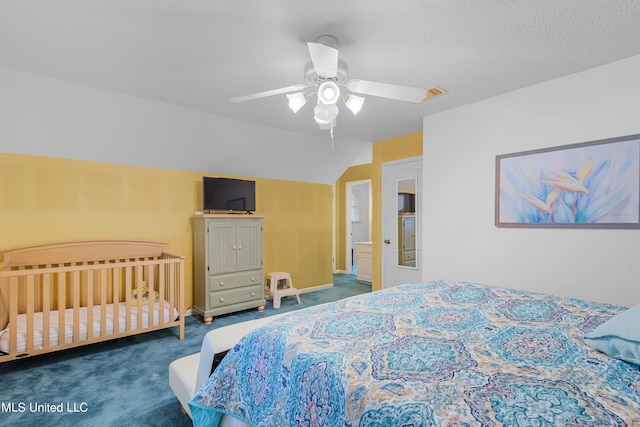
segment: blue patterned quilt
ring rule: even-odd
[[[396,287],[294,312],[245,336],[228,354],[190,404],[195,426],[217,426],[222,414],[229,414],[254,426],[415,426],[593,426],[640,426],[640,367],[604,355],[588,347],[580,337],[624,308],[609,305],[461,282],[435,281]]]

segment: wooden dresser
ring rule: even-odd
[[[358,271],[357,277],[359,281],[368,283],[372,283],[372,241],[366,242],[357,242],[357,249]]]
[[[264,217],[256,215],[208,214],[193,216],[193,247],[194,313],[203,318],[205,323],[211,323],[214,316],[256,307],[262,312],[266,303],[264,293],[264,258],[263,227]]]

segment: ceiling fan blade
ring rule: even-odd
[[[316,43],[308,42],[307,44],[312,62],[316,72],[320,77],[331,78],[336,77],[338,64],[338,50],[320,43]]]
[[[405,101],[413,103],[420,103],[428,98],[428,89],[410,87],[404,86],[354,79],[347,82],[346,85],[347,89],[356,93],[380,97],[396,100]]]
[[[304,90],[306,88],[310,86],[306,84],[298,84],[287,87],[271,90],[265,91],[243,96],[231,98],[229,101],[235,103],[258,99],[266,97],[298,91]]]

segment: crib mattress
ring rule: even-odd
[[[92,324],[94,337],[112,334],[114,330],[114,305],[109,303],[106,307],[106,333],[101,331],[101,306],[92,306]],[[164,309],[163,322],[168,323],[178,318],[178,313],[167,301],[163,301],[162,308],[160,301],[153,304],[152,320],[151,325],[159,325],[160,309]],[[18,331],[17,336],[17,352],[26,352],[27,318],[26,314],[19,314],[17,320]],[[34,350],[40,350],[43,346],[43,313],[34,313]],[[73,309],[66,309],[65,317],[64,343],[72,343],[74,326]],[[50,346],[58,345],[58,311],[53,309],[50,313]],[[81,307],[79,311],[80,320],[79,331],[79,340],[86,340],[89,326],[87,320],[87,307]],[[0,351],[9,354],[10,329],[12,325],[8,324],[6,328],[0,332]],[[125,331],[126,323],[126,303],[119,303],[117,324],[119,332]],[[141,320],[142,328],[149,326],[149,304],[142,305]],[[138,329],[138,306],[131,306],[131,329]]]

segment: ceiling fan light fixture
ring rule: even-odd
[[[286,94],[289,101],[289,108],[294,112],[292,113],[297,113],[306,103],[308,99],[308,95],[302,92],[299,92],[291,94]]]
[[[340,90],[338,86],[334,81],[328,81],[323,83],[319,86],[318,93],[318,97],[320,101],[324,104],[329,105],[336,103],[340,95]]]
[[[358,114],[362,107],[366,98],[351,94],[343,96],[343,101],[346,106],[350,109],[354,116]]]
[[[336,104],[329,104],[329,105],[319,102],[314,109],[314,118],[317,124],[328,124],[337,117],[339,111]]]

